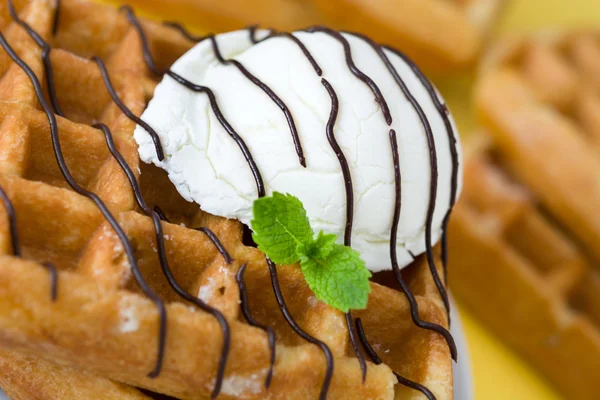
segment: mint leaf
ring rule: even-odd
[[[264,197],[256,200],[253,205],[253,212],[254,218],[251,222],[252,236],[258,247],[262,251],[273,261],[280,264],[293,264],[299,260],[296,250],[300,244],[313,242],[313,233],[304,208],[299,199],[291,195],[274,192],[272,197]]]
[[[301,268],[307,283],[318,299],[323,301],[329,305],[347,313],[350,309],[366,309],[370,289],[369,278],[371,274],[358,252],[348,247],[338,244],[333,244],[329,255],[323,259],[310,258],[305,254],[300,254]]]
[[[323,231],[320,231],[316,240],[304,243],[299,244],[296,250],[297,254],[301,257],[304,256],[308,258],[319,259],[323,259],[327,257],[331,252],[335,243],[337,238],[335,234],[324,234]]]

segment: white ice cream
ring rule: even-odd
[[[255,45],[250,42],[248,31],[239,31],[216,36],[224,58],[235,58],[267,85],[286,103],[294,118],[306,158],[307,169],[300,165],[284,114],[262,90],[253,84],[234,66],[221,65],[216,59],[209,40],[201,42],[177,61],[171,69],[192,82],[211,88],[225,117],[246,143],[263,177],[267,195],[275,191],[294,194],[303,202],[314,230],[337,234],[341,243],[344,237],[346,198],[343,177],[339,161],[327,140],[325,128],[331,109],[331,99],[312,66],[296,44],[288,38],[272,38]],[[166,76],[156,89],[153,99],[142,117],[159,133],[166,159],[159,163],[150,135],[139,126],[134,133],[142,160],[156,164],[167,171],[171,180],[185,199],[196,202],[207,212],[249,223],[252,216],[252,203],[257,197],[256,184],[248,164],[236,143],[220,125],[205,94],[193,92]],[[389,243],[395,195],[393,162],[388,127],[370,89],[352,74],[345,61],[342,44],[328,34],[299,32],[293,34],[303,42],[323,70],[323,75],[335,89],[339,100],[339,113],[335,127],[335,135],[350,166],[354,189],[354,223],[352,245],[362,256],[371,271],[390,269]],[[399,266],[405,266],[412,261],[409,251],[416,255],[425,251],[425,223],[430,184],[430,158],[424,129],[418,116],[379,57],[369,44],[353,36],[344,35],[350,41],[354,63],[378,85],[388,104],[393,118],[392,128],[397,132],[402,179],[402,205],[397,244]],[[441,224],[449,205],[452,166],[448,136],[444,124],[429,95],[414,73],[397,55],[385,51],[426,114],[433,130],[439,165],[438,193],[433,222],[433,243],[441,237]]]

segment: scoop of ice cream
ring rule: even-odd
[[[313,229],[335,234],[343,241],[346,225],[347,207],[344,176],[340,162],[326,134],[327,123],[332,119],[332,98],[321,78],[329,82],[338,100],[338,111],[333,128],[333,133],[348,164],[352,182],[353,210],[352,247],[359,251],[371,271],[391,269],[389,248],[396,196],[394,165],[389,132],[392,128],[396,132],[401,178],[401,209],[396,242],[399,266],[404,266],[412,262],[412,256],[425,252],[425,226],[432,182],[431,151],[434,144],[438,169],[437,190],[432,226],[432,243],[441,237],[442,223],[450,204],[452,181],[451,134],[447,131],[442,115],[423,83],[407,63],[393,51],[383,50],[421,109],[431,128],[434,143],[428,143],[424,121],[373,47],[365,40],[349,34],[342,34],[349,44],[352,61],[379,89],[388,106],[393,122],[389,125],[371,87],[351,73],[342,42],[325,32],[295,32],[297,42],[288,37],[273,37],[255,44],[248,30],[216,35],[216,42],[223,58],[237,60],[244,68],[272,91],[290,111],[305,158],[306,167],[301,165],[288,119],[279,104],[236,66],[220,62],[210,40],[202,41],[177,61],[171,69],[191,82],[211,89],[223,117],[244,142],[262,178],[267,196],[274,191],[293,194],[303,202]],[[163,168],[182,196],[212,214],[238,219],[247,225],[252,218],[252,203],[258,196],[257,186],[247,158],[218,117],[206,93],[193,92],[166,75],[142,117],[160,136],[166,159],[159,161],[150,135],[139,125],[135,132],[141,159]],[[316,62],[312,64],[299,43],[303,45]],[[323,71],[321,77],[315,70],[315,64]],[[458,192],[461,185],[459,172]]]

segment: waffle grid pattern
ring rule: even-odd
[[[186,399],[204,399],[214,393],[223,337],[222,328],[213,316],[182,303],[163,275],[158,257],[154,223],[137,204],[128,178],[107,145],[105,131],[89,125],[101,123],[111,132],[116,148],[130,168],[148,207],[159,206],[171,223],[162,222],[167,258],[177,282],[185,282],[183,289],[223,313],[231,328],[231,349],[219,398],[317,398],[325,372],[325,361],[319,349],[303,341],[290,328],[280,312],[272,290],[269,269],[261,252],[242,244],[242,228],[238,222],[211,216],[181,199],[162,172],[139,161],[132,135],[135,125],[112,100],[97,62],[88,60],[95,55],[104,62],[120,100],[136,115],[141,114],[159,78],[146,69],[139,37],[124,16],[113,9],[78,0],[63,1],[57,32],[53,35],[54,1],[14,2],[22,18],[49,44],[56,100],[66,118],[57,117],[58,133],[66,164],[77,184],[99,196],[115,217],[133,249],[142,276],[167,305],[167,331],[164,366],[156,379],[147,376],[156,364],[158,317],[155,305],[140,294],[124,246],[95,204],[69,188],[55,160],[47,116],[43,113],[30,80],[5,51],[0,52],[0,184],[14,208],[22,258],[14,256],[9,213],[0,214],[0,327],[1,363],[10,373],[0,376],[0,384],[16,397],[31,398],[32,388],[53,398],[66,398],[76,393],[91,398],[94,389],[111,387],[125,398],[143,398],[139,391],[114,381]],[[343,315],[315,300],[296,267],[277,268],[282,293],[294,318],[305,331],[330,346],[336,365],[328,398],[393,398],[394,392],[418,399],[418,392],[396,384],[390,367],[406,378],[427,386],[439,399],[452,398],[451,369],[447,345],[438,334],[417,328],[411,322],[409,302],[397,291],[374,283],[368,311],[354,313],[361,319],[370,342],[381,350],[384,365],[369,365],[365,383],[349,343]],[[50,97],[40,46],[11,18],[5,5],[0,6],[1,29],[7,42],[38,77]],[[444,307],[422,259],[406,272],[406,279],[415,294],[422,319],[446,325]],[[144,21],[149,44],[160,68],[165,68],[193,45],[174,29]],[[271,354],[266,332],[248,325],[240,312],[240,295],[236,275],[243,264],[249,309],[260,324],[273,328],[277,338],[277,356],[270,390],[265,387]],[[210,228],[235,261],[229,263],[208,236],[192,227]],[[48,261],[58,269],[56,301],[51,300],[51,276],[42,265]],[[16,373],[25,364],[40,371],[27,379]]]

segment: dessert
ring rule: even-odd
[[[129,6],[118,10],[77,0],[54,2],[35,0],[2,10],[8,24],[2,28],[0,66],[3,73],[0,195],[5,211],[0,219],[0,334],[1,360],[12,368],[31,363],[42,365],[30,378],[0,377],[10,392],[26,398],[32,386],[69,384],[55,379],[74,369],[72,381],[86,382],[85,372],[93,374],[85,387],[111,387],[137,395],[133,388],[124,388],[115,381],[180,398],[392,398],[396,395],[412,398],[452,398],[451,358],[457,353],[448,327],[445,281],[446,224],[460,189],[460,154],[451,118],[439,95],[414,64],[397,51],[381,47],[370,40],[319,27],[295,34],[253,30],[205,38],[171,69],[170,65],[202,38],[195,38],[179,25],[140,21]],[[231,57],[226,35],[242,35],[245,40],[231,42],[233,47],[247,43],[247,53],[267,51],[272,44],[301,58],[307,85],[318,85],[327,117],[318,128],[331,146],[324,162],[337,162],[339,182],[318,188],[350,201],[342,213],[331,214],[333,230],[349,246],[354,238],[352,231],[353,200],[356,169],[336,120],[346,124],[349,98],[370,106],[379,139],[381,168],[388,200],[375,215],[386,214],[390,238],[377,238],[386,244],[388,272],[373,277],[367,309],[345,313],[318,300],[300,266],[276,266],[257,248],[245,245],[241,221],[211,214],[183,199],[161,169],[140,162],[134,131],[143,157],[167,169],[181,193],[216,212],[219,202],[209,198],[223,192],[222,203],[231,214],[249,206],[219,187],[191,187],[194,178],[175,179],[168,163],[176,157],[178,136],[153,119],[161,110],[143,112],[148,102],[178,110],[176,101],[193,96],[208,103],[196,117],[214,126],[225,160],[244,163],[239,176],[250,179],[251,196],[256,199],[278,187],[263,178],[265,153],[258,157],[253,135],[238,127],[240,117],[261,118],[261,107],[275,107],[268,115],[286,127],[269,146],[290,150],[293,169],[300,170],[312,168],[314,147],[285,90],[281,90],[262,73],[246,69],[252,60]],[[230,116],[237,99],[228,98],[216,79],[204,87],[203,77],[183,75],[186,57],[194,58],[199,50],[222,66],[213,73],[238,72],[243,80],[238,92],[263,96],[246,100],[257,112]],[[401,193],[404,150],[399,145],[411,137],[424,154],[407,160],[423,167],[414,194],[424,205]],[[411,245],[402,206],[405,199],[421,225]],[[324,53],[303,42],[313,35],[332,36]],[[356,45],[370,50],[368,65],[350,55]],[[181,89],[171,104],[158,92]],[[366,263],[374,271],[383,267],[373,256]],[[341,96],[347,86],[362,93],[357,96]],[[287,190],[304,200],[308,189]],[[404,129],[397,120],[412,122],[412,129]],[[346,74],[344,88],[335,80]],[[182,192],[183,181],[195,191]],[[433,246],[438,239],[442,242],[439,252]],[[314,207],[308,213],[314,223]],[[243,203],[237,210],[231,202]]]
[[[453,291],[481,318],[544,373],[569,398],[586,398],[600,390],[596,377],[600,358],[600,273],[596,267],[599,259],[600,225],[596,211],[600,190],[600,163],[597,150],[598,82],[597,77],[600,70],[600,46],[595,32],[553,32],[526,38],[512,38],[498,44],[484,63],[476,92],[476,105],[484,128],[489,134],[466,156],[464,201],[457,208],[450,231]]]

